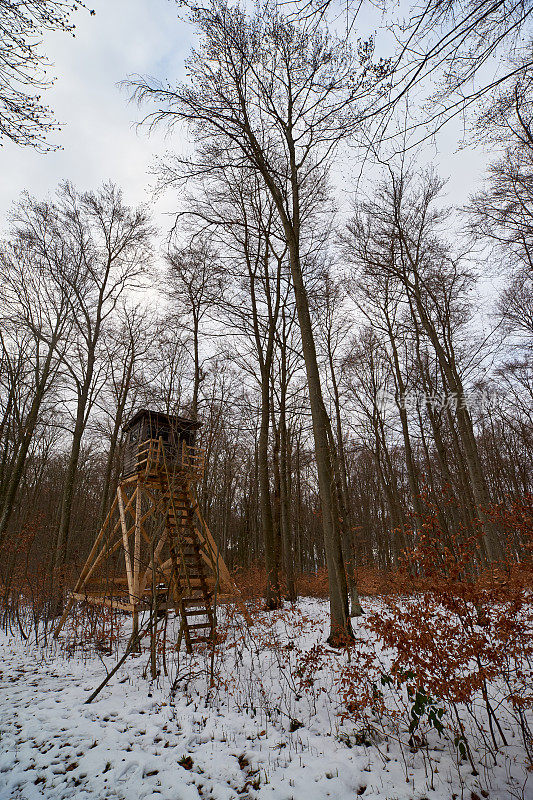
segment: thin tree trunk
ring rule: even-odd
[[[330,332],[328,329],[327,336],[327,342],[328,360],[332,384],[336,423],[336,444],[332,435],[332,451],[334,455],[336,470],[336,487],[340,526],[350,602],[350,608],[351,616],[361,616],[363,612],[357,587],[355,553],[353,535],[353,524],[346,472],[346,461],[342,429],[342,422],[339,391],[333,359]]]

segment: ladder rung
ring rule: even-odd
[[[187,607],[193,606],[200,606],[203,608],[207,607],[205,601],[203,597],[196,598],[182,598],[181,603]]]
[[[209,628],[213,627],[211,622],[207,622],[205,623],[196,623],[188,626],[189,629],[198,629],[205,628],[209,627]]]
[[[204,594],[192,597],[190,597],[182,598],[182,602],[189,604],[190,603],[197,603],[204,602]],[[211,593],[207,592],[205,596],[206,598],[210,600],[211,598]]]

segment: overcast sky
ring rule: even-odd
[[[63,148],[58,151],[42,154],[7,143],[0,149],[0,217],[4,220],[11,204],[26,189],[39,198],[46,196],[64,179],[69,179],[81,190],[94,188],[109,178],[123,187],[127,203],[147,202],[150,198],[148,169],[156,153],[163,152],[169,143],[164,141],[163,133],[149,136],[134,127],[142,115],[137,106],[128,102],[128,94],[118,86],[119,82],[135,72],[173,79],[183,78],[184,60],[190,48],[190,37],[186,26],[177,18],[176,5],[168,0],[89,0],[88,6],[96,11],[95,17],[81,11],[74,16],[77,26],[75,39],[62,33],[46,36],[45,49],[57,79],[55,85],[44,94],[45,102],[53,108],[63,128],[49,139]]]
[[[45,100],[54,110],[63,129],[53,135],[53,141],[63,149],[45,155],[7,143],[0,150],[0,224],[5,232],[5,222],[10,206],[26,188],[39,199],[48,196],[62,179],[70,179],[79,190],[94,189],[105,180],[111,179],[123,188],[126,203],[151,202],[150,187],[153,180],[148,171],[156,155],[171,147],[178,148],[180,142],[165,140],[163,131],[149,136],[134,126],[143,114],[137,106],[128,102],[128,94],[117,84],[131,74],[138,73],[177,81],[184,77],[184,62],[191,45],[191,31],[178,17],[175,0],[92,0],[88,5],[97,12],[93,17],[82,11],[76,15],[76,39],[59,33],[47,37],[45,49],[57,78],[55,85],[46,93]],[[464,203],[482,176],[489,153],[469,149],[456,152],[460,126],[455,124],[439,136],[438,151],[428,146],[424,154],[425,161],[433,161],[444,177],[449,177],[448,198],[450,203]],[[172,196],[160,199],[154,208],[158,225],[164,234],[170,226],[171,218],[164,215],[175,207]],[[348,191],[358,170],[355,161],[343,169],[342,187]]]

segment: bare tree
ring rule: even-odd
[[[218,291],[212,302],[225,329],[236,338],[237,345],[228,349],[231,358],[259,384],[260,398],[260,419],[257,449],[259,490],[267,578],[266,603],[268,609],[280,608],[281,600],[279,572],[280,558],[271,499],[269,460],[269,433],[272,410],[271,387],[276,335],[281,306],[287,296],[286,271],[284,265],[286,249],[280,240],[278,219],[271,199],[257,176],[240,170],[236,172],[228,169],[219,174],[217,181],[211,180],[197,197],[188,201],[190,223],[200,228],[203,236],[210,236],[219,247]]]
[[[417,178],[390,170],[390,180],[381,184],[376,198],[362,204],[351,226],[352,244],[355,257],[365,264],[365,270],[378,275],[391,277],[401,285],[417,335],[426,337],[435,353],[445,390],[447,411],[451,415],[449,398],[456,404],[455,416],[478,515],[483,524],[485,553],[489,560],[496,559],[500,553],[499,542],[487,514],[490,496],[477,446],[473,423],[466,399],[464,381],[465,370],[457,338],[470,314],[468,290],[472,284],[472,277],[459,258],[454,258],[438,234],[445,212],[435,204],[443,183],[430,173]]]
[[[65,255],[61,265],[61,279],[68,284],[70,292],[69,298],[76,334],[64,359],[65,367],[74,390],[74,424],[67,469],[63,489],[54,563],[56,572],[60,572],[66,558],[76,474],[82,439],[89,415],[102,384],[104,365],[98,359],[104,329],[110,324],[118,302],[125,291],[139,285],[139,281],[146,269],[152,234],[146,211],[142,208],[132,209],[124,204],[121,191],[109,183],[95,193],[78,193],[70,184],[64,184],[59,191],[56,205],[59,233],[64,244]]]
[[[321,500],[324,535],[330,580],[331,642],[340,642],[352,636],[348,613],[346,582],[339,532],[332,500],[334,481],[328,433],[329,421],[323,398],[307,292],[301,260],[301,242],[313,214],[325,205],[327,172],[339,142],[357,130],[360,117],[358,106],[367,100],[369,92],[387,76],[386,65],[372,63],[372,42],[361,43],[355,52],[320,29],[310,31],[294,25],[281,16],[261,13],[248,17],[242,10],[230,7],[222,0],[216,0],[207,8],[194,10],[193,17],[201,36],[201,49],[194,51],[188,63],[189,84],[167,88],[142,79],[129,83],[139,101],[156,103],[159,109],[148,118],[149,125],[164,123],[171,126],[180,121],[187,122],[197,145],[195,157],[183,166],[182,175],[206,174],[228,166],[252,168],[263,182],[272,199],[283,229],[288,251],[309,390]]]
[[[2,498],[0,522],[0,544],[4,538],[11,516],[30,447],[46,395],[57,376],[67,344],[67,336],[72,327],[72,320],[69,315],[71,294],[68,284],[60,277],[64,251],[63,244],[57,235],[57,216],[54,208],[47,204],[37,204],[27,196],[19,205],[16,212],[17,226],[13,242],[5,244],[0,254],[0,263],[3,280],[0,292],[3,305],[3,321],[14,328],[17,335],[27,336],[30,344],[28,355],[29,383],[26,409],[21,414],[18,442],[9,469],[9,475]],[[14,393],[8,403],[20,392],[25,382],[19,373],[12,388]]]
[[[365,325],[353,344],[350,353],[346,360],[346,372],[344,382],[352,396],[352,403],[357,414],[357,428],[364,447],[370,452],[374,461],[380,486],[388,512],[390,529],[385,536],[386,549],[382,551],[382,558],[387,569],[398,563],[401,553],[408,546],[405,521],[405,504],[402,500],[397,471],[393,456],[394,443],[389,435],[393,410],[386,400],[394,384],[393,374],[387,354],[372,326]]]
[[[529,147],[507,148],[504,157],[489,169],[488,187],[474,196],[467,208],[469,216],[469,227],[479,241],[483,241],[490,247],[500,263],[512,265],[516,274],[526,277],[533,274],[533,184],[531,173],[533,162],[533,140]]]
[[[260,492],[260,499],[267,579],[266,604],[269,609],[279,608],[281,604],[280,569],[280,549],[275,527],[271,496],[269,462],[269,434],[272,412],[271,386],[277,325],[284,296],[282,279],[285,252],[276,252],[274,229],[275,221],[272,204],[262,191],[257,180],[242,182],[236,193],[243,224],[240,228],[233,228],[234,241],[240,245],[241,252],[238,263],[246,278],[236,298],[231,303],[231,313],[233,327],[237,323],[245,337],[253,341],[254,366],[258,367],[258,378],[260,393],[260,422],[257,454]],[[243,296],[242,288],[246,293],[245,305],[240,305],[239,301]]]
[[[390,272],[385,271],[376,274],[372,269],[367,271],[363,266],[362,274],[352,276],[350,295],[354,303],[373,330],[383,334],[381,345],[384,349],[390,362],[394,385],[394,397],[400,421],[415,524],[418,529],[421,525],[420,490],[409,428],[409,420],[405,401],[410,387],[410,375],[413,371],[413,357],[414,346],[409,323],[409,315],[405,308],[405,299],[402,288]],[[394,258],[394,245],[391,239],[391,258]]]
[[[466,113],[499,89],[507,89],[518,78],[528,80],[532,65],[531,30],[531,3],[527,0],[430,0],[423,4],[414,3],[404,10],[385,0],[380,5],[375,27],[389,30],[397,44],[394,52],[390,51],[388,60],[390,76],[388,92],[368,108],[365,118],[370,124],[368,142],[381,149],[386,142],[399,152],[406,147],[406,132],[411,149],[431,138],[452,119],[461,117],[463,122]],[[336,0],[294,0],[286,6],[292,10],[292,18],[310,26],[322,24],[326,18],[338,29],[342,30],[341,18],[346,20],[344,31],[347,40],[354,40],[357,35],[358,14],[363,13],[367,22],[369,6],[357,3],[340,3]]]
[[[478,242],[489,246],[501,273],[506,274],[506,284],[501,294],[498,311],[510,331],[522,338],[522,344],[531,339],[533,331],[533,104],[531,93],[533,86],[531,78],[527,73],[508,90],[500,92],[478,120],[479,135],[489,136],[498,146],[504,145],[503,156],[490,166],[484,188],[473,196],[465,210],[470,230]]]
[[[169,268],[168,278],[172,305],[171,320],[189,334],[192,339],[193,362],[194,366],[192,396],[190,404],[190,414],[195,420],[198,415],[198,404],[201,385],[206,376],[201,360],[200,349],[200,331],[203,320],[215,302],[217,283],[220,271],[216,254],[205,239],[195,241],[181,247],[172,247],[167,254],[167,261]]]
[[[168,414],[180,414],[183,409],[183,404],[190,381],[190,350],[188,346],[187,334],[175,325],[175,320],[164,313],[161,318],[156,321],[155,328],[151,334],[151,344],[149,356],[143,366],[139,381],[140,402],[144,405],[153,405],[163,410]]]
[[[295,578],[296,568],[294,557],[293,491],[293,449],[294,429],[297,423],[298,411],[295,401],[301,400],[301,385],[293,387],[295,375],[300,372],[302,366],[298,340],[295,334],[296,309],[287,302],[288,298],[284,298],[280,311],[281,318],[276,330],[278,374],[272,376],[272,392],[278,395],[279,419],[276,435],[279,440],[279,519],[282,549],[282,556],[286,596],[291,601],[297,600],[297,591]]]
[[[352,616],[360,616],[362,611],[355,578],[356,566],[354,558],[353,524],[353,511],[348,482],[345,447],[345,434],[344,430],[340,381],[343,361],[346,355],[345,349],[349,338],[353,335],[353,320],[344,307],[346,294],[343,287],[344,281],[333,276],[331,266],[327,264],[314,293],[314,313],[326,364],[327,383],[331,390],[334,413],[334,433],[331,446],[334,458],[338,511],[346,564]]]
[[[142,367],[151,349],[152,344],[151,335],[155,327],[155,322],[140,308],[125,305],[117,310],[117,318],[113,327],[106,331],[102,341],[104,350],[103,357],[108,366],[106,383],[96,405],[106,417],[101,424],[105,431],[108,444],[100,507],[99,526],[103,523],[108,507],[109,499],[116,487],[116,456],[120,450],[121,426],[132,412],[142,384]]]

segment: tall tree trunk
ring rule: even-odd
[[[306,369],[316,456],[325,550],[327,563],[330,600],[330,634],[327,640],[333,645],[340,645],[354,639],[349,614],[346,576],[339,529],[334,517],[335,510],[333,496],[335,486],[328,432],[330,425],[323,398],[315,344],[313,334],[307,294],[304,284],[299,255],[299,247],[292,230],[286,231],[289,245],[291,272],[301,335],[302,348]]]
[[[258,449],[258,469],[260,489],[260,500],[267,583],[266,590],[266,607],[271,610],[281,607],[281,593],[279,581],[278,558],[270,492],[270,479],[268,457],[268,446],[270,415],[270,375],[263,372],[261,376],[261,418]]]
[[[202,373],[200,364],[199,341],[199,320],[197,311],[193,308],[193,338],[194,360],[193,395],[192,393],[191,414],[192,418],[196,421],[198,413],[198,403],[200,387],[202,379]]]
[[[333,436],[331,444],[333,456],[335,460],[336,485],[337,501],[342,542],[346,569],[350,603],[351,616],[359,616],[363,613],[358,592],[356,578],[356,569],[352,514],[348,486],[344,445],[339,391],[332,351],[330,331],[327,331],[327,345],[328,361],[333,391],[336,427],[336,443]]]
[[[81,443],[87,420],[87,412],[96,358],[95,349],[98,338],[100,326],[98,318],[95,328],[94,336],[88,350],[86,369],[83,381],[78,387],[78,394],[76,416],[67,469],[63,486],[60,517],[54,557],[52,580],[55,585],[56,594],[52,607],[53,616],[58,616],[62,613],[63,605],[62,587],[63,579],[63,570],[66,562],[71,521],[74,490],[81,447]]]
[[[286,421],[285,396],[282,392],[279,426],[280,430],[280,519],[286,594],[288,600],[294,602],[297,598],[294,576],[294,544],[292,534],[289,485],[290,487],[289,462],[289,440]]]
[[[78,408],[71,446],[63,488],[59,526],[57,535],[53,566],[53,584],[56,595],[53,601],[52,612],[53,616],[59,616],[63,609],[63,599],[62,594],[64,577],[62,573],[66,562],[73,498],[82,438],[85,426],[85,405],[80,401]]]

